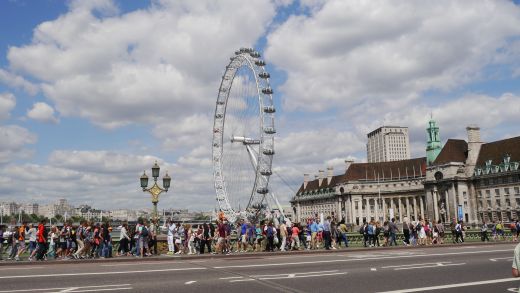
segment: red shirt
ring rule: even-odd
[[[43,224],[39,224],[37,234],[37,241],[40,243],[45,243],[47,239],[45,239],[44,234],[44,229],[45,229]]]
[[[298,237],[299,232],[300,232],[298,227],[294,226],[292,228],[292,236],[294,237]]]

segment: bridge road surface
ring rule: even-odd
[[[379,249],[371,251],[359,251],[339,250],[331,253],[282,255],[272,254],[251,257],[233,255],[221,258],[185,259],[168,259],[159,261],[145,260],[141,261],[85,263],[78,261],[68,261],[0,266],[0,292],[176,292],[387,292],[515,292],[520,284],[520,279],[511,278],[512,255],[515,244],[427,248],[397,249]]]

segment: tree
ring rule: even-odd
[[[198,213],[194,218],[194,220],[199,221],[209,221],[210,219],[210,217],[206,215],[205,215],[202,213]]]

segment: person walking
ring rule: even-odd
[[[381,225],[379,221],[376,221],[375,224],[374,240],[373,245],[374,243],[374,246],[378,247],[380,246],[379,237],[381,233],[382,227],[381,229]]]
[[[276,233],[276,229],[273,226],[272,222],[269,222],[265,229],[266,235],[267,240],[266,251],[271,252],[275,251],[274,250],[274,237]]]
[[[202,232],[200,248],[200,254],[204,254],[205,247],[207,247],[208,254],[212,252],[211,247],[212,238],[210,235],[210,228],[208,224],[206,223],[204,223],[202,227]]]
[[[368,228],[368,223],[365,221],[363,221],[363,223],[359,230],[359,232],[362,236],[363,234],[363,246],[366,247],[371,243],[369,243]]]
[[[318,249],[318,245],[317,236],[319,229],[319,227],[316,221],[316,219],[312,219],[310,224],[309,226],[311,234],[311,242],[310,249]]]
[[[167,236],[168,250],[167,254],[169,255],[173,255],[174,253],[174,233],[176,229],[176,226],[174,222],[169,218],[168,218],[163,227],[165,229],[167,229]]]
[[[47,251],[47,242],[48,232],[45,226],[46,222],[45,218],[41,220],[38,226],[37,237],[37,243],[38,243],[37,247],[36,260],[38,260],[43,261],[45,255]]]
[[[341,241],[345,243],[345,247],[348,247],[348,240],[347,233],[348,231],[344,218],[340,223],[338,227],[339,231],[339,242],[338,240],[339,246],[341,245]]]
[[[122,227],[121,225],[120,236],[120,240],[118,252],[118,256],[123,256],[128,255],[129,249],[130,236],[128,234],[128,225],[127,223],[123,223]]]
[[[280,236],[282,240],[281,242],[280,251],[286,251],[286,248],[288,233],[286,224],[282,222],[279,227],[280,231]]]
[[[22,224],[23,225],[19,227],[18,232],[18,237],[19,247],[16,254],[15,259],[16,261],[20,261],[20,255],[24,253],[26,250],[26,232],[27,222],[23,222]]]
[[[300,246],[300,240],[299,235],[300,233],[299,224],[294,224],[292,228],[291,229],[292,234],[291,237],[291,249],[294,250],[299,250]]]
[[[483,223],[481,227],[481,241],[483,242],[488,241],[489,243],[488,231],[488,227],[485,221],[483,221]]]
[[[327,216],[323,223],[323,231],[324,245],[326,250],[330,250],[331,248],[331,221],[330,223],[331,217],[329,216]]]
[[[396,224],[395,223],[395,218],[392,218],[390,223],[389,224],[390,244],[389,244],[390,246],[394,245],[397,246],[396,237],[397,232],[398,234],[398,228]]]
[[[464,242],[463,231],[463,224],[462,220],[459,220],[455,227],[456,235],[456,243],[462,243]]]
[[[405,217],[402,224],[403,238],[404,236],[403,243],[405,246],[409,246],[410,244],[410,234],[408,218],[406,217]]]
[[[440,244],[444,244],[445,230],[444,226],[441,221],[442,220],[438,220],[436,227],[438,231],[438,240]]]

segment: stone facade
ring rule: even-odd
[[[424,216],[425,210],[425,203],[423,183],[425,176],[426,158],[377,163],[354,163],[350,165],[344,174],[336,176],[329,175],[326,179],[319,177],[312,181],[304,181],[304,182],[291,202],[296,222],[321,214],[330,215],[339,220],[343,219],[348,223],[352,223],[358,225],[364,221],[373,219],[381,221],[394,217],[398,222],[407,217],[414,220]]]
[[[428,165],[426,157],[397,161],[373,163],[351,163],[344,174],[334,176],[330,167],[326,177],[322,171],[316,180],[309,181],[308,175],[304,176],[304,181],[291,201],[296,222],[321,214],[334,216],[337,220],[344,219],[347,223],[358,224],[371,219],[382,221],[395,217],[400,222],[406,217],[412,219],[427,218],[434,221],[440,220],[446,223],[456,220],[463,220],[469,224],[496,221],[508,222],[520,218],[520,137],[511,138],[487,143],[481,142],[480,129],[476,126],[468,126],[467,131],[468,140],[449,139],[438,154],[431,157],[432,161]]]

